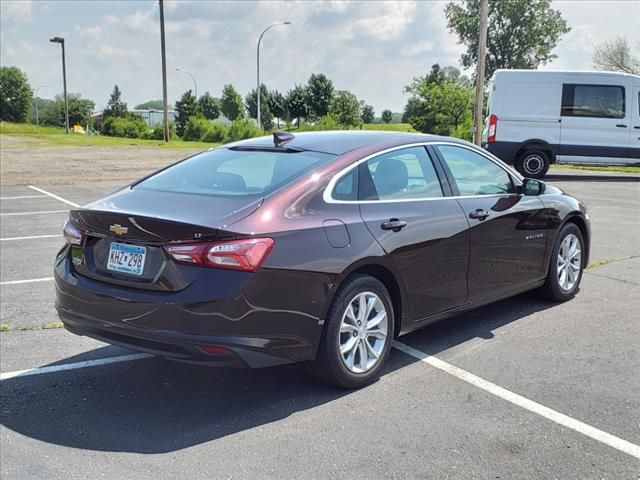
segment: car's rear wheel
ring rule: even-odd
[[[358,388],[371,383],[377,379],[389,352],[394,332],[394,316],[392,303],[388,291],[380,281],[367,275],[354,275],[337,293],[328,314],[316,359],[308,364],[309,369],[313,376],[326,383],[345,388]]]
[[[582,276],[583,268],[584,239],[580,230],[575,224],[569,223],[562,228],[557,237],[552,251],[547,278],[542,290],[547,298],[554,301],[565,301],[573,298],[578,291]]]
[[[543,151],[533,149],[535,150],[527,150],[520,155],[517,160],[515,166],[518,171],[524,176],[530,178],[540,179],[544,177],[548,170],[550,165],[550,160],[548,155]]]

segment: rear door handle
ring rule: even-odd
[[[623,124],[617,124],[616,127],[621,128],[627,128],[627,125]]]
[[[488,211],[481,209],[476,209],[476,210],[469,213],[469,217],[473,219],[483,220],[487,218],[490,214]]]
[[[407,226],[407,222],[400,220],[396,218],[393,218],[381,224],[381,228],[384,230],[390,230],[394,232],[398,232],[403,228]]]

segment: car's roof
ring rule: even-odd
[[[360,130],[350,131],[340,130],[338,131],[322,131],[294,133],[293,138],[285,143],[286,147],[304,150],[320,152],[336,155],[341,155],[353,150],[375,144],[392,146],[412,143],[432,141],[449,141],[465,143],[457,139],[419,133]],[[225,148],[235,147],[274,148],[274,136],[264,136],[224,145]]]

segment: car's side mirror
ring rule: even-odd
[[[520,188],[522,195],[532,196],[539,195],[545,192],[546,185],[544,182],[535,179],[525,178]]]

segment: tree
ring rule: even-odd
[[[603,70],[616,71],[640,75],[640,58],[633,55],[630,47],[626,39],[622,37],[618,37],[611,41],[606,41],[596,46],[593,53],[593,67],[599,70]]]
[[[307,117],[308,113],[307,97],[305,88],[300,85],[295,85],[293,89],[288,91],[286,98],[286,104],[287,116],[291,119],[296,119],[298,128],[300,127],[300,118],[304,118]]]
[[[286,101],[285,97],[281,93],[276,90],[274,90],[269,93],[268,101],[269,109],[272,115],[277,118],[277,123],[278,129],[280,126],[280,120],[286,116],[287,109],[286,108]]]
[[[244,116],[244,104],[240,95],[231,84],[226,84],[223,88],[220,104],[222,114],[230,120],[233,121]]]
[[[198,99],[198,103],[199,109],[202,114],[205,118],[209,120],[213,120],[217,119],[220,115],[220,100],[211,96],[208,91]]]
[[[257,104],[256,89],[254,88],[246,95],[245,100],[245,104],[246,110],[250,118],[257,119]],[[261,115],[269,110],[269,93],[266,86],[262,83],[260,86],[261,112]]]
[[[346,91],[337,91],[333,97],[330,106],[329,112],[337,121],[341,126],[346,128],[361,125],[360,108],[360,104],[356,96],[350,92]]]
[[[375,112],[373,106],[366,104],[362,101],[360,106],[361,112],[361,119],[363,123],[368,124],[373,123],[373,122],[375,118]]]
[[[392,118],[392,114],[391,110],[385,109],[382,113],[382,121],[387,124],[391,122]]]
[[[0,67],[0,119],[5,121],[18,122],[26,122],[32,104],[33,92],[28,81],[26,74],[16,67],[3,67]]]
[[[163,110],[164,107],[163,100],[149,100],[149,101],[136,105],[135,108],[137,110]],[[169,110],[173,107],[169,106]]]
[[[196,97],[192,94],[192,90],[188,89],[182,96],[180,100],[176,102],[175,109],[177,114],[175,119],[176,125],[176,132],[181,137],[183,136],[185,127],[188,121],[191,116],[197,116],[199,112],[198,105],[196,101]]]
[[[109,117],[124,118],[128,116],[128,108],[126,102],[123,102],[121,98],[121,91],[117,85],[115,85],[112,93],[106,107],[103,111],[103,117],[105,118]]]
[[[320,73],[321,74],[312,74],[308,81],[306,90],[307,96],[308,114],[314,118],[319,118],[325,116],[329,111],[329,107],[333,97],[334,91],[333,82],[327,78],[324,74]]]
[[[434,64],[427,76],[414,78],[409,86],[405,87],[405,92],[411,95],[405,109],[403,121],[411,124],[415,129],[425,133],[434,133],[444,135],[450,135],[457,131],[470,120],[472,110],[473,90],[467,77],[463,76],[455,67],[449,67],[441,68],[438,64]]]
[[[550,0],[512,0],[508,1],[490,1],[487,37],[487,52],[485,78],[489,79],[497,68],[510,69],[534,69],[557,57],[552,52],[562,35],[568,33],[570,29],[559,11],[550,8]],[[466,51],[461,57],[461,64],[468,69],[476,65],[479,36],[479,0],[462,0],[462,3],[454,2],[447,3],[445,13],[450,31],[457,34],[460,42],[466,46]]]
[[[92,123],[92,114],[96,104],[90,100],[82,98],[80,94],[76,93],[69,93],[67,97],[68,101],[69,119],[69,124],[72,126],[77,124],[83,126]],[[56,95],[55,100],[46,102],[39,114],[41,124],[64,127],[65,119],[64,97],[61,95]]]

